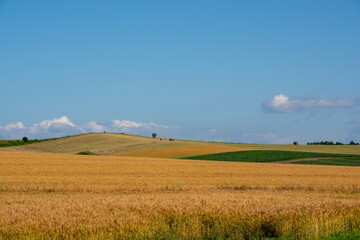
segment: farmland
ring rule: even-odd
[[[121,154],[121,156],[144,157],[167,158],[177,158],[188,157],[196,155],[209,154],[229,152],[237,151],[241,151],[248,150],[243,148],[211,144],[192,144],[194,145],[189,145],[173,147],[161,148],[155,148],[151,149],[132,152]]]
[[[123,155],[145,157],[175,157],[175,158],[217,153],[223,146],[224,152],[240,150],[271,150],[292,151],[311,152],[345,154],[356,154],[360,155],[360,146],[342,145],[336,145],[332,146],[324,145],[292,145],[284,144],[280,145],[264,144],[221,143],[219,142],[206,142],[178,140],[174,142],[164,141],[147,137],[116,133],[90,133],[55,139],[48,141],[35,142],[30,144],[22,144],[18,146],[1,147],[1,144],[5,146],[18,141],[14,140],[10,141],[4,140],[0,141],[0,151],[32,152],[43,153],[61,153],[74,154],[88,151],[100,155]],[[191,147],[196,144],[198,147]],[[213,150],[210,146],[213,146]],[[184,147],[179,149],[178,147]]]
[[[135,151],[157,148],[165,148],[169,147],[189,145],[194,143],[191,141],[179,141],[173,142],[163,141],[159,141],[159,139],[155,139],[133,135],[114,133],[92,133],[88,134],[84,134],[55,139],[51,141],[45,141],[41,142],[9,147],[0,147],[0,151],[34,152],[53,153],[61,153],[74,154],[79,152],[88,151],[101,155],[112,155]]]
[[[282,144],[253,144],[231,143],[223,143],[224,145],[229,146],[241,147],[242,148],[257,150],[269,150],[292,151],[312,152],[325,153],[348,154],[356,154],[360,155],[360,146],[354,145],[332,145],[334,146],[328,145],[304,145]]]
[[[0,152],[0,238],[9,239],[29,238],[76,239],[85,238],[110,239],[190,239],[197,238],[210,239],[219,238],[242,239],[271,237],[298,238],[314,238],[342,233],[351,234],[360,230],[360,171],[355,167],[316,166],[285,164],[200,161],[177,159],[112,156],[91,156],[60,154],[12,152]]]
[[[309,152],[284,151],[272,150],[254,150],[252,151],[246,151],[226,152],[211,154],[188,157],[185,159],[204,160],[226,161],[235,162],[283,162],[287,160],[292,160],[287,162],[302,164],[307,164],[311,163],[321,165],[339,165],[360,166],[360,155],[342,154],[319,153]]]

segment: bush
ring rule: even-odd
[[[78,152],[77,154],[82,155],[98,155],[94,153],[89,151],[80,151],[82,152]]]

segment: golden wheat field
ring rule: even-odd
[[[356,230],[360,229],[360,168],[354,167],[313,166],[299,165],[221,162],[114,156],[88,156],[59,154],[0,152],[0,239],[164,239],[240,239],[280,237],[292,239],[311,239],[336,233]]]

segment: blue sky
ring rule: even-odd
[[[20,1],[1,0],[0,8],[0,139],[21,138],[25,135],[31,138],[55,137],[91,131],[112,131],[149,135],[156,130],[160,136],[188,139],[241,142],[272,143],[285,143],[327,140],[347,142],[360,139],[360,1],[288,1],[208,1]]]

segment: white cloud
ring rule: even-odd
[[[93,121],[88,123],[83,126],[82,127],[83,131],[88,132],[102,132],[107,131],[106,125],[105,127],[104,125],[97,123],[99,122]]]
[[[18,129],[25,129],[25,128],[22,122],[19,122],[15,123],[11,123],[3,127],[0,127],[0,129],[4,129],[4,131],[10,131]]]
[[[335,108],[353,106],[358,102],[354,99],[344,99],[340,98],[334,99],[320,99],[316,96],[308,97],[289,97],[282,94],[279,94],[270,99],[268,99],[262,104],[263,110],[271,112],[285,113],[294,112],[304,111],[313,109],[326,108]]]
[[[75,127],[75,125],[65,116],[61,116],[63,117],[52,119],[54,120],[45,120],[41,122],[39,123],[41,124],[36,124],[33,126],[37,126],[37,125],[44,128],[49,128],[55,125],[65,125],[73,127]]]
[[[32,126],[28,128],[24,126],[23,122],[11,123],[5,126],[0,126],[0,138],[5,139],[20,139],[24,136],[34,139],[35,138],[48,138],[65,136],[65,135],[81,133],[82,132],[81,128],[72,123],[65,115],[59,118],[55,118],[51,120],[45,120]]]
[[[93,121],[80,126],[78,126],[71,122],[68,117],[62,115],[62,117],[49,120],[44,120],[39,123],[37,123],[28,128],[21,122],[11,123],[5,126],[0,126],[0,139],[21,139],[24,135],[31,139],[38,138],[51,138],[83,133],[94,132],[122,132],[146,136],[151,136],[152,132],[157,132],[159,136],[168,136],[173,137],[179,133],[179,127],[175,126],[160,125],[152,122],[144,123],[126,120],[115,120],[108,122],[99,122]]]
[[[101,132],[105,131],[110,132],[124,132],[132,134],[148,135],[152,133],[152,131],[160,131],[160,132],[167,129],[175,129],[179,127],[173,126],[172,127],[165,125],[160,125],[152,122],[146,123],[137,122],[128,120],[113,120],[109,122],[90,122],[80,127],[86,132]]]
[[[5,139],[19,139],[21,138],[17,136],[20,136],[27,132],[27,129],[22,122],[19,122],[15,123],[11,123],[5,126],[0,126],[0,138]]]
[[[112,127],[116,129],[129,128],[137,128],[145,126],[145,124],[137,122],[126,120],[112,120],[111,123]]]
[[[61,137],[66,135],[77,134],[82,132],[82,129],[71,122],[66,116],[63,116],[59,118],[55,118],[51,120],[44,120],[37,124],[35,124],[28,129],[28,137],[34,138],[55,137]]]
[[[76,130],[81,130],[73,124],[66,116],[63,116],[59,118],[55,118],[51,120],[44,120],[38,124],[34,124],[33,126],[29,128],[29,132],[33,134],[37,134],[43,132],[56,132],[60,133],[65,132]]]

